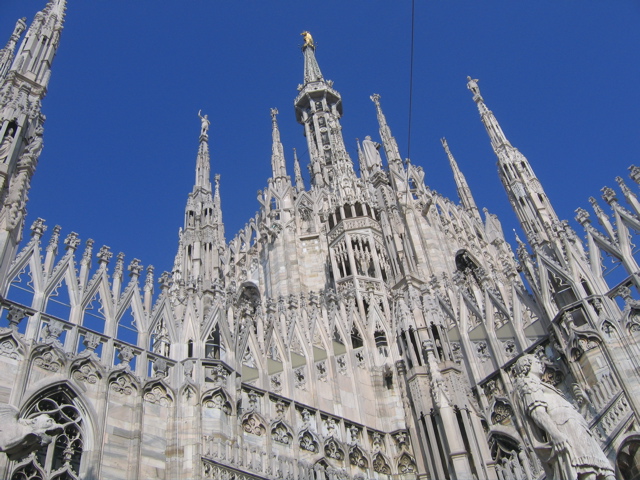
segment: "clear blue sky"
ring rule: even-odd
[[[229,240],[257,210],[256,191],[263,188],[270,173],[271,136],[269,108],[277,107],[289,170],[292,174],[292,148],[297,148],[306,171],[307,145],[293,113],[293,101],[302,78],[301,30],[311,30],[318,46],[317,57],[325,77],[333,80],[344,101],[343,134],[355,161],[355,138],[378,137],[375,110],[368,96],[377,92],[404,157],[407,153],[411,2],[370,0],[307,2],[269,1],[70,0],[65,28],[43,109],[47,117],[44,148],[30,193],[28,224],[37,216],[45,218],[50,228],[60,223],[63,236],[72,231],[126,254],[126,262],[136,257],[160,271],[171,269],[187,196],[193,185],[199,130],[198,109],[211,117],[212,173],[220,173],[223,212]],[[496,172],[496,160],[465,81],[467,74],[479,79],[483,96],[498,118],[508,138],[528,157],[560,217],[573,219],[575,207],[588,207],[588,196],[599,196],[601,186],[617,187],[614,176],[627,177],[627,166],[640,162],[640,4],[635,1],[526,1],[416,1],[413,116],[411,158],[425,169],[428,186],[457,200],[452,175],[438,139],[446,136],[480,206],[500,215],[507,236],[516,223]],[[6,42],[16,19],[25,15],[30,21],[46,0],[1,0],[0,5],[0,43]]]

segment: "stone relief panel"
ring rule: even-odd
[[[415,462],[411,456],[404,452],[400,457],[397,463],[398,474],[417,474],[417,468]]]
[[[121,395],[132,395],[137,389],[133,379],[130,375],[125,373],[120,374],[111,378],[109,382],[109,389],[114,392]]]
[[[204,395],[203,402],[203,406],[206,408],[218,409],[227,415],[231,415],[232,411],[232,405],[227,394],[220,388]]]
[[[293,436],[292,431],[282,420],[278,420],[272,424],[271,431],[271,436],[273,440],[284,445],[291,445],[293,441]]]
[[[254,412],[251,412],[243,417],[241,424],[244,432],[258,436],[263,436],[266,432],[266,428],[262,419],[261,416]]]
[[[157,384],[146,390],[143,397],[144,401],[149,402],[147,403],[155,404],[166,407],[170,407],[173,403],[173,399],[168,393],[166,388],[160,384]]]

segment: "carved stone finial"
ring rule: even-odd
[[[91,332],[87,332],[84,336],[83,344],[88,352],[94,352],[96,348],[101,344],[101,337],[96,334]]]
[[[44,232],[46,231],[47,227],[46,227],[44,219],[40,218],[37,218],[33,223],[30,228],[32,237],[41,237]]]
[[[611,205],[618,202],[617,201],[616,195],[614,190],[609,187],[605,187],[600,190],[603,192],[602,197],[605,202],[610,205]]]
[[[123,347],[119,349],[118,357],[122,363],[126,365],[128,368],[130,362],[135,356],[135,354],[133,350],[130,346],[123,346]]]
[[[640,167],[634,166],[636,165],[631,165],[629,168],[630,173],[630,177],[636,184],[640,184]]]
[[[80,243],[80,239],[78,238],[78,234],[74,232],[70,232],[67,236],[64,241],[66,251],[67,250],[76,250]]]
[[[585,210],[581,208],[579,208],[575,210],[576,215],[575,217],[576,221],[582,225],[583,227],[587,224],[590,223],[590,217],[589,213]]]
[[[129,276],[132,277],[138,277],[143,269],[143,265],[140,265],[140,260],[135,258],[134,257],[127,268],[130,273]]]
[[[124,258],[125,256],[123,252],[119,252],[116,257],[116,264],[114,270],[113,277],[116,278],[121,279],[123,275],[124,265]]]
[[[168,366],[166,360],[165,360],[161,358],[158,358],[153,361],[153,365],[156,377],[166,377],[168,373]]]
[[[110,247],[106,246],[102,246],[97,254],[98,259],[101,266],[106,267],[113,255],[114,254],[110,251]]]
[[[24,309],[14,305],[11,305],[7,313],[7,319],[9,323],[9,326],[12,330],[17,331],[19,324],[27,315],[26,311]]]
[[[171,278],[170,273],[166,271],[164,271],[158,280],[158,282],[162,291],[168,290],[170,288]]]
[[[59,235],[61,228],[59,225],[54,226],[54,227],[48,244],[46,250],[52,252],[57,252],[58,245],[59,241]]]
[[[92,252],[93,250],[94,240],[92,239],[88,239],[85,243],[85,250],[82,257],[81,262],[82,265],[89,265],[91,261]]]

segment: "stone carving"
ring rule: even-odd
[[[208,134],[208,130],[210,126],[210,122],[208,118],[208,115],[206,113],[203,117],[201,114],[201,109],[198,113],[198,115],[201,121],[201,136],[204,136]]]
[[[318,444],[315,440],[312,434],[308,430],[302,432],[299,436],[299,442],[300,448],[314,453],[318,451]]]
[[[270,382],[271,390],[276,393],[283,391],[282,390],[282,384],[281,375],[279,374],[275,374],[270,377]]]
[[[502,401],[497,401],[494,406],[492,415],[491,416],[491,420],[493,424],[501,423],[506,420],[511,418],[514,413],[512,408],[509,404]]]
[[[343,355],[336,358],[336,362],[338,367],[338,372],[342,375],[347,375],[346,355]]]
[[[11,339],[6,339],[0,343],[0,355],[8,357],[15,360],[19,359],[20,355],[17,350],[17,346],[14,341],[10,340]]]
[[[7,163],[8,156],[13,142],[14,138],[15,129],[11,126],[7,131],[0,145],[0,163]]]
[[[533,355],[525,355],[518,360],[514,367],[518,397],[522,411],[527,420],[530,431],[536,442],[534,448],[543,465],[548,478],[560,480],[614,480],[614,472],[607,458],[593,437],[586,421],[564,397],[560,391],[542,381],[544,370],[543,363]]]
[[[357,446],[353,446],[349,453],[349,460],[351,464],[360,468],[364,469],[368,469],[368,461],[363,451]]]
[[[0,451],[4,452],[10,460],[19,460],[29,455],[43,446],[52,442],[52,435],[56,435],[63,432],[63,427],[59,425],[48,415],[42,414],[30,419],[19,419],[19,412],[17,408],[7,404],[0,404]]]
[[[144,400],[149,403],[156,404],[167,407],[172,404],[172,399],[168,394],[165,388],[159,385],[155,385],[152,389],[147,391],[144,395]]]
[[[99,378],[95,368],[89,363],[85,363],[73,371],[72,376],[76,381],[89,383],[90,384],[96,384]]]
[[[350,440],[352,444],[356,444],[358,441],[360,431],[359,428],[354,425],[350,425],[347,429],[348,432],[350,437]]]
[[[302,390],[306,390],[306,384],[305,367],[303,366],[294,370],[294,375],[295,387]]]
[[[417,469],[414,461],[408,453],[403,453],[398,462],[398,472],[401,474],[413,474],[417,473]]]
[[[381,144],[373,141],[370,136],[366,136],[362,143],[362,148],[366,165],[368,168],[381,167],[382,163],[381,157],[379,151]]]
[[[34,358],[33,364],[45,370],[52,372],[57,372],[61,369],[61,364],[58,359],[56,355],[54,355],[52,351],[47,351]]]
[[[135,388],[132,383],[131,379],[128,375],[124,374],[119,376],[110,382],[110,389],[115,392],[122,395],[131,395]]]
[[[318,380],[322,381],[323,382],[327,382],[327,373],[326,362],[327,361],[323,360],[321,361],[316,363],[317,376]]]
[[[100,345],[101,341],[100,337],[96,334],[91,332],[87,332],[84,337],[83,344],[85,346],[86,350],[92,353],[94,352],[96,348]]]
[[[209,396],[205,397],[203,404],[205,408],[214,408],[222,410],[226,415],[230,415],[232,411],[231,403],[229,401],[227,397],[222,390],[217,390]]]
[[[396,442],[398,448],[401,449],[408,449],[409,445],[409,439],[408,435],[405,431],[401,431],[392,436]]]
[[[293,440],[293,436],[290,431],[282,421],[278,421],[274,423],[271,429],[271,436],[274,441],[287,445],[291,444]]]
[[[386,475],[390,475],[391,471],[389,466],[384,457],[381,453],[377,453],[373,460],[373,468],[375,472]]]
[[[332,437],[325,442],[324,451],[326,456],[333,459],[340,461],[344,460],[344,451],[340,447],[336,440]]]
[[[255,413],[251,413],[246,415],[242,422],[242,427],[245,432],[259,436],[266,434],[266,429],[263,424],[259,416]]]

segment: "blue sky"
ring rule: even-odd
[[[60,223],[63,236],[72,231],[126,254],[126,262],[136,257],[160,271],[171,269],[187,196],[193,185],[199,130],[198,109],[211,117],[212,173],[219,173],[227,240],[257,211],[256,191],[263,188],[270,173],[271,134],[270,109],[276,106],[290,174],[293,148],[297,149],[305,170],[309,158],[301,126],[295,122],[293,103],[302,76],[301,31],[310,29],[317,43],[317,57],[325,77],[333,80],[344,102],[343,133],[352,158],[356,161],[355,138],[379,137],[374,108],[368,96],[377,92],[403,156],[407,155],[411,5],[410,1],[259,1],[70,0],[61,44],[43,109],[47,117],[44,149],[30,191],[28,224],[36,217],[45,217],[50,228]],[[510,140],[529,159],[560,217],[573,219],[576,207],[588,207],[588,196],[598,196],[603,185],[616,187],[615,176],[627,177],[627,166],[640,162],[640,64],[637,53],[640,42],[640,6],[639,2],[551,1],[521,2],[489,0],[416,2],[413,112],[411,160],[425,169],[428,186],[456,200],[455,185],[439,139],[445,136],[480,205],[499,215],[507,235],[517,225],[496,172],[496,160],[465,81],[467,74],[479,79],[483,95]],[[0,5],[0,43],[6,42],[17,18],[26,16],[29,22],[45,0],[1,0]]]

